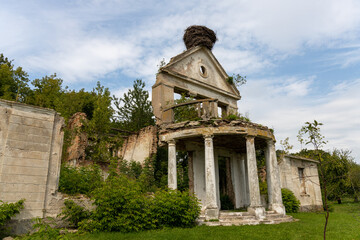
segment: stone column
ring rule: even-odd
[[[267,185],[268,193],[268,204],[269,209],[275,211],[280,214],[285,214],[285,209],[282,202],[281,188],[279,171],[276,154],[274,142],[273,140],[267,140],[267,146],[265,150],[266,166]]]
[[[256,154],[255,149],[254,138],[256,137],[248,135],[246,138],[247,163],[248,171],[249,196],[250,202],[250,206],[248,207],[248,211],[256,216],[257,220],[265,217],[265,210],[263,206],[261,204],[260,192],[258,176],[257,169]]]
[[[218,219],[219,215],[219,208],[217,203],[218,201],[216,191],[216,187],[215,166],[214,155],[213,140],[213,136],[211,135],[206,135],[204,136],[205,142],[205,182],[206,190],[205,217],[207,220],[212,219]]]
[[[247,207],[250,206],[250,200],[249,185],[248,170],[247,157],[246,155],[248,154],[243,154],[243,158],[244,168],[244,182],[245,186],[244,188],[246,193],[244,198],[245,200],[245,205],[243,205]]]
[[[240,184],[240,206],[238,207],[243,207],[247,206],[248,202],[247,197],[248,199],[248,188],[247,190],[248,183],[247,185],[246,169],[245,162],[246,160],[245,155],[244,157],[242,153],[240,156],[240,158],[238,164],[239,166]]]
[[[194,193],[194,178],[193,161],[193,151],[188,151],[188,170],[189,186],[189,191],[190,193]]]
[[[168,142],[168,187],[171,189],[177,189],[177,176],[176,157],[176,144],[175,140],[171,140],[169,141]]]

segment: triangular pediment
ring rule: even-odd
[[[215,89],[218,89],[223,92],[223,91],[236,98],[240,99],[240,95],[238,90],[234,85],[227,82],[228,76],[227,74],[217,60],[210,50],[206,48],[201,46],[197,46],[186,51],[172,58],[168,64],[160,69],[160,72],[165,72],[182,77],[193,80],[200,83],[204,86],[208,86]]]

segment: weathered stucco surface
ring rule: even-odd
[[[285,155],[282,160],[279,164],[281,180],[281,187],[290,189],[301,203],[300,211],[319,211],[323,209],[321,190],[319,181],[317,161],[315,160],[299,157],[289,155]],[[302,179],[299,175],[299,169],[302,169],[304,176]]]
[[[150,157],[156,153],[157,147],[157,126],[149,126],[140,130],[138,133],[130,135],[129,137],[125,139],[119,152],[118,155],[124,159],[128,161],[133,160],[137,162],[143,163],[146,158]]]
[[[240,94],[234,85],[227,82],[228,76],[209,49],[201,46],[197,46],[182,53],[171,59],[169,63],[160,69],[155,83],[152,88],[152,103],[155,117],[158,124],[172,122],[173,120],[173,110],[164,110],[174,103],[174,93],[185,93],[197,99],[217,99],[216,103],[211,105],[210,110],[215,116],[218,111],[218,106],[221,107],[226,114],[237,113],[237,100],[240,100]]]
[[[56,193],[58,187],[63,139],[63,133],[62,129],[64,122],[63,118],[53,110],[36,107],[9,101],[0,100],[0,199],[7,202],[14,202],[25,198],[25,209],[15,218],[20,219],[27,219],[46,216],[46,210],[51,200]]]

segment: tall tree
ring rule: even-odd
[[[15,68],[11,60],[7,58],[2,54],[0,54],[0,98],[14,101],[25,102],[26,98],[30,92],[30,89],[28,85],[29,80],[28,78],[28,74],[20,67]]]
[[[46,76],[40,79],[36,79],[31,82],[34,87],[34,89],[31,95],[28,99],[26,103],[42,107],[54,109],[56,110],[56,106],[59,101],[61,101],[61,98],[65,90],[64,90],[62,86],[63,80],[57,77],[56,74],[52,74],[54,75]]]
[[[111,118],[113,114],[113,109],[111,105],[112,98],[111,98],[109,90],[103,86],[102,87],[99,81],[96,88],[91,92],[95,95],[94,110],[92,114],[92,118],[86,123],[85,128],[89,138],[92,142],[87,149],[87,155],[95,162],[109,162],[110,160],[111,154],[109,150],[112,141],[109,134],[111,127]]]
[[[133,85],[133,89],[128,90],[128,92],[124,94],[123,98],[117,99],[114,95],[114,103],[117,109],[117,120],[121,128],[126,130],[133,131],[137,131],[144,127],[154,124],[154,119],[152,110],[151,101],[149,101],[149,95],[148,91],[144,90],[145,84],[142,80],[136,79]]]

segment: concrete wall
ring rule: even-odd
[[[301,204],[300,211],[316,211],[322,209],[322,199],[318,173],[317,163],[315,160],[307,159],[299,157],[291,156],[285,156],[279,165],[281,178],[281,187],[290,189],[294,194]],[[304,173],[304,180],[301,180],[299,176],[299,168],[302,168]]]
[[[156,153],[157,147],[157,126],[149,126],[142,129],[136,134],[130,135],[124,142],[121,149],[117,155],[128,161],[133,160],[137,162],[143,163],[145,159],[152,156],[152,154]]]
[[[32,106],[4,100],[0,100],[0,199],[7,202],[14,202],[24,198],[25,200],[25,209],[15,218],[20,219],[27,219],[46,216],[46,210],[51,200],[57,192],[60,169],[63,138],[62,128],[65,121],[53,110]]]

